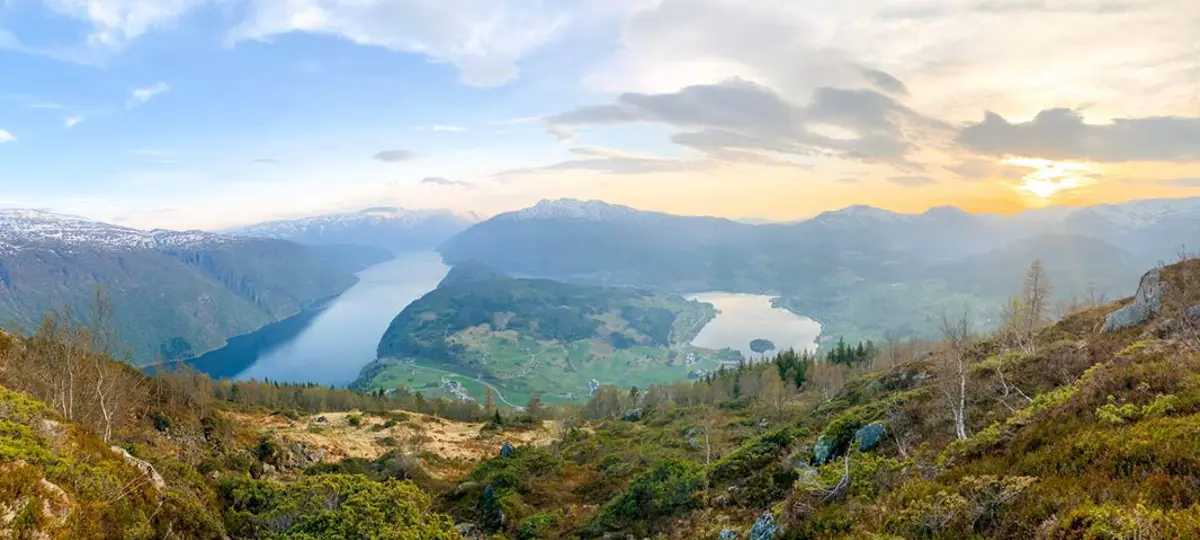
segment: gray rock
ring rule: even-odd
[[[641,420],[642,416],[642,412],[640,408],[628,410],[622,417],[624,421],[630,421],[632,422]]]
[[[1194,324],[1200,322],[1200,305],[1196,305],[1194,306],[1190,306],[1186,311],[1187,318]]]
[[[482,539],[486,538],[485,534],[479,527],[472,523],[461,523],[455,525],[455,528],[464,539],[471,540]]]
[[[327,418],[324,416],[319,416],[321,417],[316,418],[315,422],[317,423],[324,424],[328,422]]]
[[[277,468],[273,465],[266,463],[262,465],[263,474],[273,474],[277,473]]]
[[[822,465],[828,462],[835,457],[833,443],[823,436],[817,440],[817,442],[814,448],[813,462],[817,465]]]
[[[1160,279],[1160,270],[1156,268],[1146,273],[1141,279],[1132,303],[1108,314],[1101,330],[1103,332],[1111,332],[1142,324],[1160,312],[1163,292],[1163,286]]]
[[[123,448],[119,446],[113,445],[109,449],[120,455],[125,462],[137,469],[149,478],[151,485],[160,492],[167,488],[165,481],[152,465],[147,462],[134,457]]]
[[[515,450],[513,446],[507,441],[503,443],[503,444],[498,454],[502,457],[511,457]]]
[[[737,532],[731,529],[722,529],[719,534],[719,540],[737,540],[738,536]]]
[[[859,450],[865,452],[873,449],[878,446],[883,439],[885,432],[884,426],[881,423],[875,422],[861,428],[856,432],[854,437],[859,443]]]
[[[757,518],[750,531],[749,540],[774,540],[782,531],[781,527],[776,523],[774,517],[769,513],[764,513]]]
[[[762,418],[758,423],[758,427],[761,428],[766,428],[770,426],[769,422],[766,418]]]

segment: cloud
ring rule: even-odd
[[[4,143],[13,142],[17,142],[17,137],[10,132],[4,129],[0,129],[0,144]]]
[[[84,121],[84,117],[77,115],[64,119],[64,127],[69,128],[76,126]]]
[[[800,156],[829,155],[853,160],[907,164],[906,155],[915,148],[914,133],[923,128],[942,128],[942,123],[924,117],[888,96],[869,89],[818,88],[807,105],[799,105],[785,99],[772,89],[746,80],[732,79],[717,84],[693,85],[675,92],[659,94],[625,93],[613,103],[580,107],[545,119],[550,131],[560,137],[572,127],[637,123],[664,124],[681,130],[670,138],[674,143],[700,151],[714,158],[729,161],[755,160],[765,164],[763,153]],[[829,135],[830,128],[838,132],[838,136]]]
[[[996,162],[992,160],[969,158],[943,168],[965,179],[972,180],[979,180],[997,178],[1013,180],[1018,179],[1036,170],[1035,168]]]
[[[633,156],[614,156],[592,159],[570,160],[546,166],[506,170],[493,175],[497,177],[504,177],[551,172],[574,171],[594,172],[617,175],[631,175],[653,173],[667,173],[700,171],[713,168],[716,164],[709,160],[667,159]]]
[[[62,110],[66,108],[64,105],[55,102],[47,101],[36,101],[28,105],[29,107],[35,109],[58,110]]]
[[[426,184],[454,187],[470,187],[469,183],[461,181],[451,180],[444,177],[436,176],[429,177],[426,177],[421,180],[421,183]]]
[[[372,156],[374,159],[385,162],[406,162],[413,161],[420,159],[420,155],[414,152],[406,150],[389,150],[378,152]]]
[[[905,84],[892,75],[883,71],[875,69],[863,68],[863,74],[874,86],[883,91],[890,94],[902,96],[909,96],[909,91]]]
[[[514,80],[519,74],[519,62],[563,34],[573,20],[570,8],[577,7],[579,3],[536,0],[457,0],[450,2],[435,2],[416,0],[375,1],[347,0],[250,0],[246,17],[228,34],[231,44],[247,40],[267,40],[274,36],[294,32],[332,35],[363,45],[375,46],[399,52],[422,54],[436,62],[452,64],[458,69],[460,82],[474,86],[498,86]]]
[[[1042,110],[1032,121],[1014,124],[994,113],[987,113],[983,122],[965,126],[958,135],[958,142],[973,150],[994,155],[1033,157],[1055,160],[1071,159],[1104,162],[1148,161],[1200,161],[1200,118],[1171,116],[1115,119],[1106,124],[1088,124],[1078,112],[1063,108]]]
[[[132,108],[145,103],[156,96],[170,90],[169,85],[164,82],[160,81],[147,87],[137,88],[131,91],[130,97],[126,104],[126,108]]]
[[[43,5],[55,14],[82,22],[87,31],[80,41],[75,43],[52,43],[35,45],[24,43],[15,36],[0,29],[0,47],[63,61],[97,65],[102,64],[108,55],[121,49],[130,42],[153,30],[170,27],[187,14],[199,6],[218,0],[44,0]],[[45,43],[45,39],[39,39],[38,43]]]
[[[934,184],[938,184],[937,180],[931,177],[922,175],[908,175],[906,176],[894,176],[886,178],[889,181],[907,187],[916,187]]]

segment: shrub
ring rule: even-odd
[[[646,525],[657,519],[678,514],[692,508],[698,504],[698,496],[704,484],[700,465],[677,460],[667,460],[660,463],[651,470],[636,478],[625,492],[609,502],[589,521],[588,529],[599,531],[624,529],[636,521]]]

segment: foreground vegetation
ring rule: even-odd
[[[375,421],[354,413],[362,430],[405,420],[390,408],[437,410],[423,395],[400,392],[385,396],[267,383],[215,383],[195,374],[165,374],[152,379],[109,361],[94,333],[50,327],[28,338],[0,339],[0,504],[6,505],[1,528],[19,537],[38,531],[53,537],[286,538],[704,538],[1188,538],[1200,536],[1200,454],[1193,445],[1200,423],[1200,325],[1188,309],[1200,303],[1200,264],[1190,261],[1162,270],[1163,298],[1155,316],[1127,328],[1101,333],[1106,315],[1127,302],[1083,308],[1050,325],[1047,284],[1035,267],[1024,287],[1003,310],[1001,331],[979,336],[966,316],[943,315],[940,340],[887,343],[837,364],[782,350],[767,362],[718,372],[698,381],[636,388],[600,387],[585,404],[504,413],[489,403],[456,405],[456,414],[489,420],[488,430],[519,430],[549,421],[558,434],[550,444],[505,445],[478,463],[460,463],[451,475],[420,445],[402,444],[371,459],[305,461],[270,435],[233,420],[251,410],[286,415],[326,407],[374,408]],[[43,366],[77,367],[75,379],[49,376]],[[97,390],[123,380],[119,394]]]

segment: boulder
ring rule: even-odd
[[[719,534],[719,540],[737,540],[738,536],[737,532],[731,529],[722,529]]]
[[[864,452],[872,450],[882,442],[885,432],[883,424],[875,422],[861,428],[856,432],[854,437],[859,443],[859,450]]]
[[[642,416],[642,411],[639,407],[635,409],[632,409],[624,413],[623,420],[632,422],[641,420]]]
[[[831,461],[834,457],[834,449],[832,441],[828,440],[825,436],[821,436],[814,447],[813,456],[813,463],[817,465],[822,465]]]
[[[511,457],[515,450],[511,443],[506,441],[503,444],[498,454],[502,457]]]
[[[320,416],[314,421],[317,423],[324,424],[329,422],[325,416]]]
[[[765,428],[769,427],[770,423],[769,422],[766,418],[762,418],[757,424],[759,428]]]
[[[150,463],[134,457],[123,448],[119,446],[113,445],[109,449],[121,456],[124,461],[147,476],[152,486],[160,492],[166,489],[166,482]]]
[[[1116,331],[1142,324],[1160,312],[1162,303],[1163,287],[1160,277],[1160,270],[1156,268],[1143,275],[1140,281],[1132,303],[1108,314],[1101,331],[1106,332]]]
[[[749,540],[773,540],[779,536],[782,531],[781,527],[777,524],[772,514],[768,513],[764,513],[757,518],[749,533]]]

